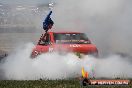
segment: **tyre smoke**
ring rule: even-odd
[[[34,45],[30,43],[21,47],[14,52],[5,59],[1,65],[1,68],[4,73],[5,79],[16,80],[26,80],[49,79],[63,79],[71,77],[75,77],[75,73],[77,75],[79,73],[79,69],[81,69],[79,64],[79,60],[76,55],[69,54],[65,56],[60,55],[56,53],[49,53],[43,54],[34,59],[30,58],[31,53],[34,46]],[[72,58],[74,59],[71,59]]]
[[[3,73],[1,76],[5,78],[2,79],[15,80],[36,80],[41,79],[45,80],[49,79],[53,80],[60,79],[67,79],[71,78],[80,77],[81,75],[81,68],[84,67],[87,72],[88,70],[90,78],[131,78],[132,76],[132,72],[131,67],[132,67],[131,63],[127,60],[125,60],[119,56],[115,55],[108,57],[104,59],[101,59],[90,56],[86,56],[81,59],[76,56],[75,54],[69,53],[65,55],[60,55],[59,53],[55,52],[51,53],[47,53],[40,55],[34,59],[30,58],[31,53],[34,46],[32,43],[28,43],[30,44],[26,44],[20,47],[10,54],[5,60],[1,62],[0,67],[0,68]]]
[[[31,43],[27,44],[16,49],[16,51],[11,53],[0,65],[0,75],[3,79],[16,80],[27,80],[48,79],[66,79],[81,76],[81,69],[84,65],[85,70],[89,72],[90,77],[101,78],[101,77],[114,78],[132,78],[132,70],[129,68],[132,68],[131,62],[131,56],[132,46],[131,48],[132,41],[131,37],[132,37],[131,25],[132,21],[132,13],[131,8],[132,0],[85,0],[81,1],[73,0],[66,0],[64,1],[60,0],[56,0],[55,3],[56,3],[53,9],[53,14],[52,16],[55,23],[53,31],[77,31],[86,33],[90,38],[97,46],[99,51],[99,55],[104,57],[98,58],[89,56],[85,56],[83,59],[79,59],[76,55],[72,54],[68,54],[64,56],[60,55],[56,52],[52,53],[46,53],[39,56],[35,59],[31,59],[30,57],[32,49],[35,46]],[[14,25],[19,27],[27,25],[28,26],[35,26],[40,32],[41,28],[41,23],[43,19],[42,15],[45,10],[42,11],[43,7],[39,9],[38,6],[32,7],[27,6],[24,10],[22,5],[21,10],[19,6],[17,10],[13,8],[8,10],[12,13],[6,14],[10,17],[6,16],[11,20],[11,22],[7,19],[5,23],[8,24]],[[110,55],[116,53],[125,54],[130,57],[123,57],[119,55]],[[27,8],[33,8],[33,11],[28,9]],[[15,20],[12,18],[17,18]]]

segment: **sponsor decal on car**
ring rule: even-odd
[[[81,47],[81,45],[74,44],[70,44],[70,47]]]

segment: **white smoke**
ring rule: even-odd
[[[85,60],[89,60],[88,59],[90,60],[85,62],[87,62],[92,61],[91,66],[92,64],[92,68],[90,72],[91,76],[97,78],[131,78],[132,76],[132,70],[130,69],[132,66],[131,61],[130,63],[127,59],[126,61],[126,58],[122,58],[121,56],[117,55],[114,55],[110,56],[106,58],[98,59],[100,58],[93,58],[93,57],[91,58],[88,56],[85,57]],[[87,67],[89,66],[85,67],[86,69],[90,67]]]
[[[56,3],[54,8],[52,17],[55,22],[53,30],[60,31],[70,31],[72,30],[86,33],[90,38],[97,46],[99,51],[100,56],[109,54],[114,53],[124,53],[131,54],[132,49],[131,45],[132,41],[131,37],[132,37],[131,25],[132,21],[131,0],[85,0],[81,1],[73,0],[66,0],[64,1],[60,0],[56,0]],[[81,69],[84,65],[85,70],[89,72],[91,78],[92,77],[96,77],[96,78],[100,77],[117,78],[115,77],[127,78],[131,78],[132,76],[132,70],[129,68],[132,68],[131,62],[128,61],[132,59],[130,58],[126,59],[128,58],[121,57],[117,55],[112,55],[106,58],[96,58],[89,56],[87,56],[80,60],[78,57],[73,54],[68,54],[64,56],[60,55],[57,53],[49,53],[43,54],[39,56],[35,59],[31,59],[30,57],[32,49],[35,46],[32,44],[25,44],[27,45],[21,47],[7,57],[5,61],[1,64],[0,69],[2,69],[3,75],[6,79],[27,80],[31,79],[31,80],[43,78],[41,79],[59,79],[75,77],[78,75],[81,76]],[[42,28],[40,27],[42,20],[43,11],[29,17],[32,17],[26,21],[30,23],[28,24],[39,26],[38,28]],[[16,14],[17,13],[19,17],[17,18],[19,18],[25,22],[25,17],[27,18],[31,12],[27,13],[27,10],[24,10],[24,12],[20,11],[18,14],[17,11],[13,9],[12,8],[11,13]],[[24,16],[19,15],[20,13],[21,14],[24,13]]]
[[[43,79],[62,79],[71,77],[75,77],[75,73],[76,75],[78,74],[80,69],[81,69],[79,64],[79,60],[76,55],[69,54],[65,56],[62,56],[56,53],[49,53],[43,54],[34,59],[30,58],[31,53],[34,46],[34,45],[30,43],[28,44],[27,44],[18,49],[17,50],[15,53],[13,53],[8,57],[7,58],[1,66],[2,69],[4,73],[6,79],[10,79],[25,80],[33,80],[42,78]]]
[[[132,66],[129,62],[124,60],[119,56],[111,56],[107,58],[103,59],[96,58],[91,56],[85,56],[84,58],[80,59],[74,54],[69,53],[69,54],[64,55],[60,55],[60,54],[56,52],[50,53],[46,53],[41,55],[34,59],[30,58],[31,53],[34,46],[32,43],[28,43],[30,44],[25,44],[24,46],[20,47],[14,52],[5,59],[3,63],[1,63],[0,69],[2,70],[4,74],[1,75],[5,78],[3,79],[14,80],[35,80],[40,79],[40,78],[45,80],[48,79],[54,80],[57,79],[65,79],[79,77],[81,76],[81,68],[84,67],[86,71],[88,71],[90,77],[101,78],[101,77],[112,78],[118,78],[116,77],[125,78],[131,78],[132,76],[132,72],[131,68]]]

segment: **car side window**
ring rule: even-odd
[[[46,34],[46,36],[44,36],[41,40],[39,44],[42,45],[49,45],[50,43],[50,38],[49,34]]]

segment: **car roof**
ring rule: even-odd
[[[55,33],[60,34],[58,33],[62,34],[71,33],[71,34],[76,33],[74,34],[80,33],[82,32],[47,32],[50,33]]]

